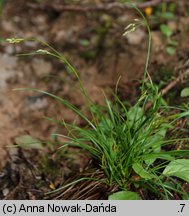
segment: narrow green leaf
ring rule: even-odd
[[[137,127],[145,118],[143,110],[138,106],[134,106],[130,108],[128,112],[128,123],[130,126],[131,127]]]
[[[85,47],[89,46],[90,45],[90,41],[86,39],[82,39],[80,40],[79,41],[80,45],[84,46]]]
[[[167,53],[170,55],[174,55],[176,51],[175,47],[168,46],[166,49]]]
[[[42,143],[38,140],[36,139],[35,139],[29,135],[22,135],[24,136],[20,136],[15,139],[16,144],[21,147],[26,148],[34,148],[38,149],[43,147]]]
[[[175,40],[171,40],[171,38],[168,42],[169,45],[177,47],[175,46],[178,46],[178,42]]]
[[[178,160],[171,161],[164,170],[163,173],[164,175],[171,176],[175,176],[184,180],[188,182],[189,182],[189,159],[176,159]]]
[[[49,96],[54,99],[61,103],[62,104],[67,107],[74,112],[79,116],[85,120],[92,128],[96,130],[96,128],[90,120],[77,108],[66,100],[62,98],[50,93],[45,91],[32,88],[17,88],[13,90],[15,90],[24,91],[22,90],[26,91],[26,90],[38,92],[42,93]]]
[[[142,167],[142,165],[138,163],[134,163],[132,167],[135,172],[141,177],[145,179],[153,179],[151,178],[155,177]]]
[[[167,37],[170,37],[173,33],[173,32],[168,25],[162,24],[161,23],[160,28],[161,32]]]
[[[169,20],[170,19],[174,19],[175,17],[175,15],[171,12],[166,12],[162,14],[162,18]]]
[[[171,161],[175,159],[175,157],[171,155],[171,152],[170,155],[162,152],[159,153],[154,153],[143,155],[143,160],[145,160],[145,163],[149,165],[151,165],[155,160],[159,158],[159,159],[163,159],[166,160]],[[168,151],[167,153],[169,153]]]
[[[121,191],[114,193],[108,197],[108,200],[141,200],[140,196],[135,192],[127,191]]]

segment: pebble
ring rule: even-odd
[[[126,37],[129,44],[132,45],[138,45],[142,42],[145,37],[146,34],[145,33],[143,30],[138,28],[138,30],[137,28],[134,32],[130,32],[129,35],[128,33]]]
[[[2,190],[3,196],[6,197],[9,193],[9,189],[7,188],[6,188]]]

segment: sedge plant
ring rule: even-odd
[[[142,13],[137,9],[142,17],[142,24],[147,27],[149,37],[148,42],[148,48],[146,64],[141,89],[141,94],[135,104],[129,108],[120,99],[115,90],[114,100],[110,101],[105,96],[105,104],[102,106],[94,104],[85,90],[83,83],[75,69],[63,55],[46,43],[35,39],[12,38],[6,40],[10,43],[19,43],[28,40],[37,42],[46,47],[46,49],[40,49],[28,54],[43,54],[52,56],[63,62],[67,69],[75,75],[80,85],[80,89],[86,100],[86,106],[91,116],[90,118],[85,115],[83,111],[79,109],[68,101],[51,93],[36,89],[26,88],[16,90],[30,90],[43,93],[51,97],[70,109],[85,121],[85,127],[81,127],[76,124],[69,124],[63,121],[58,123],[64,126],[68,131],[67,135],[59,134],[55,136],[62,136],[66,137],[68,141],[62,145],[62,148],[68,146],[75,146],[83,149],[88,152],[90,157],[97,161],[100,168],[104,173],[106,179],[105,183],[111,186],[116,185],[120,191],[110,196],[109,199],[138,199],[145,198],[142,194],[150,194],[157,199],[174,199],[174,194],[177,193],[184,199],[188,199],[188,196],[182,187],[181,182],[184,181],[189,182],[189,150],[182,150],[174,149],[175,144],[181,141],[188,141],[188,138],[177,139],[171,137],[168,131],[173,128],[178,120],[189,116],[189,110],[181,108],[176,108],[175,114],[169,114],[169,110],[174,108],[162,103],[162,96],[159,94],[157,86],[154,85],[148,73],[148,67],[150,54],[151,36],[150,29],[146,20]],[[124,35],[135,30],[139,23],[139,19],[127,27]],[[83,179],[81,179],[55,190],[60,190]],[[146,79],[147,75],[149,78],[147,83]],[[93,180],[100,181],[100,179],[95,179]]]

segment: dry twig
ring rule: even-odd
[[[127,9],[130,8],[127,4],[117,3],[119,2],[113,2],[115,3],[104,4],[100,4],[91,6],[77,5],[58,5],[54,4],[48,5],[45,4],[41,5],[32,4],[28,4],[31,8],[36,9],[40,9],[45,10],[45,9],[49,10],[53,10],[57,12],[66,12],[64,11],[73,12],[84,12],[82,13],[91,12],[110,12],[114,9],[117,9],[122,11]],[[153,7],[161,3],[176,2],[176,0],[153,0],[149,1],[141,3],[136,3],[135,6],[141,9],[144,8],[149,7]]]
[[[184,73],[180,73],[180,74],[176,79],[172,81],[164,88],[160,91],[159,95],[165,96],[163,95],[165,95],[173,88],[178,84],[183,81],[187,79],[188,79],[189,75],[189,69],[187,69]],[[152,108],[150,107],[154,104],[150,101],[146,104],[145,108],[146,110],[150,108]]]
[[[165,88],[160,91],[160,95],[162,95],[162,96],[166,94],[180,82],[183,80],[188,78],[189,76],[189,69],[188,69],[183,73],[182,73],[174,80],[168,84]]]

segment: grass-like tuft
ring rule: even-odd
[[[148,65],[150,54],[151,36],[149,27],[145,18],[139,11],[149,32],[149,43],[145,70],[141,88],[141,93],[135,105],[128,107],[119,98],[117,94],[114,95],[114,100],[110,101],[105,96],[105,103],[103,106],[97,105],[90,99],[77,72],[64,56],[46,43],[35,39],[23,39],[18,38],[6,39],[10,43],[19,43],[28,40],[37,41],[47,49],[40,49],[30,54],[43,54],[52,56],[63,62],[67,69],[76,76],[80,84],[80,89],[86,100],[86,106],[92,117],[87,117],[82,111],[68,101],[50,93],[35,89],[18,89],[21,90],[31,90],[43,93],[53,98],[74,112],[85,121],[85,127],[81,127],[75,124],[69,124],[63,121],[61,123],[68,131],[68,135],[56,134],[56,136],[63,136],[70,140],[63,144],[62,148],[66,146],[75,146],[84,149],[92,158],[98,162],[98,165],[103,172],[106,178],[106,184],[111,186],[116,184],[119,189],[125,191],[121,195],[121,199],[130,199],[138,197],[145,198],[145,194],[151,194],[157,199],[175,199],[174,193],[180,194],[181,198],[188,199],[188,195],[183,189],[177,178],[189,182],[189,168],[188,164],[189,150],[168,150],[173,148],[174,144],[189,139],[173,139],[168,133],[169,129],[174,128],[177,120],[189,116],[189,109],[177,109],[176,114],[169,114],[170,107],[165,104],[157,88],[150,78],[147,84],[145,76],[149,76],[148,71]],[[116,194],[114,197],[120,198]]]

